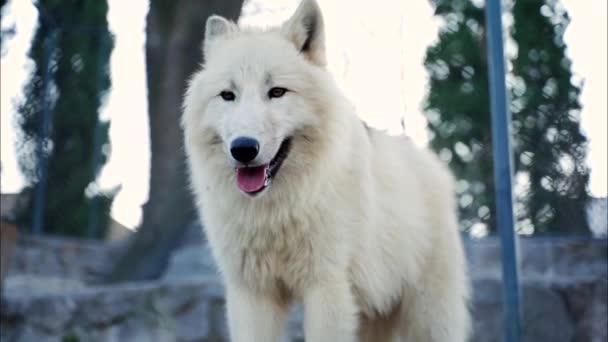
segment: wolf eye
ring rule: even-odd
[[[270,89],[268,93],[268,97],[272,99],[273,98],[279,98],[283,96],[287,91],[287,89],[280,87],[274,87]]]
[[[231,91],[224,91],[220,92],[220,95],[224,101],[234,101],[235,99],[235,94]]]

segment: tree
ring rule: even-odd
[[[515,148],[516,155],[515,162],[517,171],[529,180],[528,190],[522,198],[521,215],[526,218],[526,223],[533,226],[536,232],[589,232],[584,209],[588,199],[587,187],[590,172],[585,164],[587,140],[580,130],[580,88],[572,83],[571,63],[565,53],[566,47],[562,36],[570,20],[563,6],[556,0],[537,0],[533,1],[516,1],[513,8],[514,24],[511,33],[518,46],[518,53],[513,62],[514,85],[512,95],[513,129],[517,138]]]
[[[110,281],[133,280],[140,280],[158,277],[166,267],[171,253],[196,217],[196,213],[188,187],[188,178],[182,141],[182,133],[179,125],[182,99],[189,77],[202,63],[202,44],[206,19],[211,15],[217,14],[236,21],[241,11],[243,0],[212,0],[206,1],[186,0],[182,1],[160,0],[151,0],[147,20],[146,61],[151,150],[150,188],[148,201],[144,206],[142,223],[124,255],[120,259],[110,277]]]
[[[584,216],[584,208],[587,198],[586,188],[588,173],[584,163],[586,140],[580,131],[578,116],[580,108],[578,98],[580,91],[571,81],[570,62],[565,55],[563,33],[567,24],[567,16],[563,8],[554,0],[515,1],[513,9],[514,24],[512,32],[518,50],[509,84],[512,90],[511,110],[513,114],[513,142],[516,179],[528,179],[527,184],[518,188],[516,209],[518,228],[528,232],[586,231],[587,225]],[[431,139],[430,145],[444,160],[448,161],[458,180],[457,187],[460,208],[461,228],[466,229],[478,223],[486,226],[488,230],[493,230],[495,221],[494,186],[492,164],[492,155],[484,10],[473,0],[435,0],[436,14],[445,20],[437,42],[428,49],[425,63],[430,75],[430,89],[425,108]]]
[[[485,25],[483,8],[479,8],[467,0],[440,0],[434,2],[436,6],[436,14],[444,19],[444,24],[440,31],[438,41],[426,51],[425,65],[430,74],[430,88],[425,107],[425,112],[428,122],[428,127],[431,138],[430,145],[450,166],[458,180],[457,188],[461,222],[461,228],[467,228],[476,223],[482,223],[489,227],[494,227],[494,183],[493,178],[487,65],[485,43]]]
[[[109,124],[99,121],[99,110],[102,96],[110,88],[109,59],[113,46],[113,40],[108,30],[107,15],[108,7],[105,0],[77,0],[68,2],[59,0],[39,0],[34,3],[39,9],[39,21],[28,55],[34,63],[32,74],[24,89],[24,99],[18,107],[20,131],[20,139],[17,145],[20,168],[28,183],[23,192],[29,199],[34,188],[46,181],[43,218],[45,233],[102,238],[105,233],[109,216],[109,211],[114,193],[103,193],[94,187],[98,172],[108,156],[108,134]],[[32,200],[26,210],[21,213],[21,226],[30,226],[33,206]],[[48,156],[48,173],[45,179],[41,178],[40,168],[44,158],[40,158],[43,153]],[[43,132],[48,126],[48,136]],[[45,88],[45,78],[49,84]]]

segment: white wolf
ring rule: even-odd
[[[325,69],[324,26],[319,8],[315,0],[304,0],[290,19],[280,27],[266,30],[240,28],[218,15],[208,18],[204,46],[206,61],[202,70],[193,76],[185,99],[183,123],[192,186],[212,250],[225,282],[229,331],[233,341],[271,342],[280,340],[290,303],[303,302],[305,316],[304,328],[306,341],[392,341],[437,342],[466,341],[469,331],[468,295],[469,289],[462,247],[457,227],[451,175],[435,156],[426,150],[419,150],[405,137],[392,137],[365,126],[358,118]]]

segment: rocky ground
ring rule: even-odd
[[[155,282],[131,283],[109,286],[98,284],[116,255],[116,246],[72,240],[21,238],[3,287],[0,314],[0,341],[59,341],[64,342],[87,341],[226,341],[223,290],[206,246],[190,246],[174,253],[170,267],[163,278]],[[608,250],[606,240],[579,238],[527,238],[520,241],[522,301],[524,341],[608,341],[607,326]],[[475,335],[474,341],[502,341],[502,290],[499,241],[489,238],[481,240],[467,240],[466,244],[474,290],[472,307]],[[286,340],[303,341],[301,326],[301,312],[296,308],[289,324]]]

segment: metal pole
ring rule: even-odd
[[[43,55],[44,67],[42,83],[42,117],[40,123],[36,154],[37,154],[37,182],[35,188],[33,209],[32,232],[35,236],[43,233],[45,201],[47,184],[48,166],[48,159],[49,153],[47,144],[51,122],[51,114],[50,93],[52,58],[57,42],[56,40],[57,32],[56,30],[49,34],[44,43],[44,51]]]
[[[513,199],[512,188],[512,159],[510,137],[510,125],[511,119],[508,105],[505,81],[505,61],[502,31],[501,0],[486,0],[486,20],[488,45],[489,75],[491,98],[492,133],[496,205],[498,229],[501,237],[502,259],[504,326],[505,342],[517,342],[520,338],[520,311],[519,304],[520,292],[518,278],[517,240],[514,230]]]

